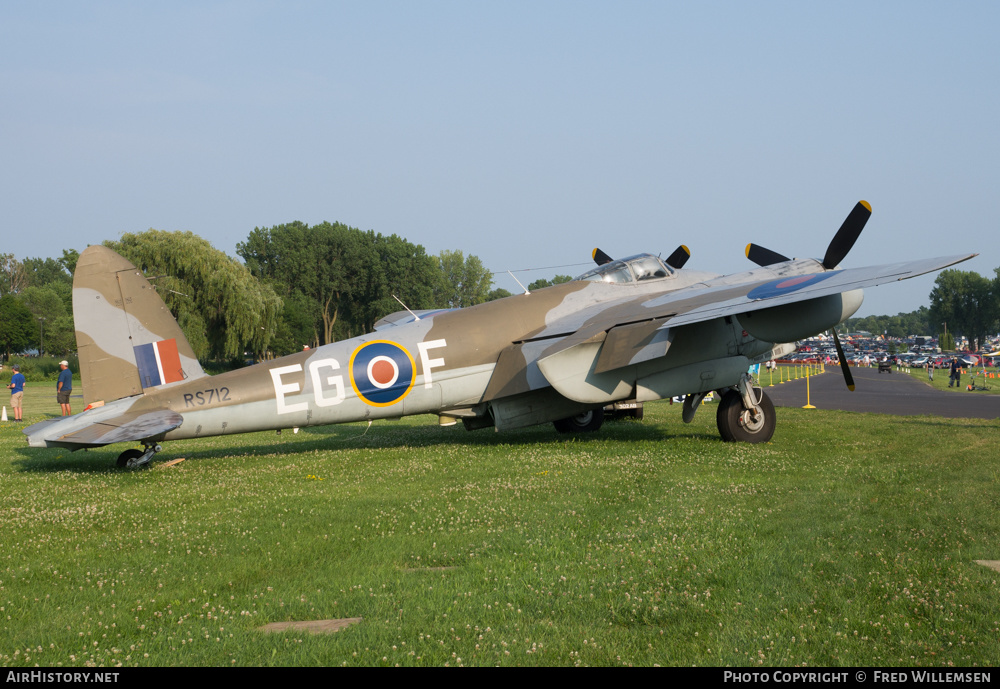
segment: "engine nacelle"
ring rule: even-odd
[[[753,337],[767,342],[778,343],[794,342],[827,331],[853,315],[860,307],[863,301],[863,291],[859,289],[813,299],[747,312],[739,315],[738,320],[745,330]]]

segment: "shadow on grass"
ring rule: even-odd
[[[476,447],[550,445],[572,442],[582,444],[617,442],[665,441],[679,439],[697,439],[721,443],[718,435],[685,428],[686,432],[673,432],[661,423],[647,424],[630,420],[608,421],[595,433],[559,434],[549,424],[499,433],[490,428],[469,432],[461,427],[441,427],[432,423],[425,425],[398,425],[392,421],[377,423],[368,428],[358,423],[301,428],[296,435],[290,429],[277,436],[273,431],[234,435],[230,444],[221,436],[164,443],[164,450],[146,468],[154,468],[162,461],[185,457],[189,460],[260,457],[269,455],[339,450],[378,449],[463,445]],[[45,473],[65,471],[84,473],[102,473],[128,471],[116,467],[117,455],[129,448],[125,443],[113,446],[72,452],[66,449],[17,448],[18,458],[11,464],[21,471]],[[222,446],[216,447],[200,447],[207,440]]]

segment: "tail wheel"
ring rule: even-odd
[[[141,450],[137,449],[130,449],[121,453],[117,459],[117,467],[121,468],[125,468],[129,466],[129,463],[141,457],[145,453]]]
[[[739,442],[760,443],[767,442],[772,438],[775,427],[775,414],[773,404],[768,396],[758,388],[753,388],[754,394],[760,401],[755,410],[744,408],[742,397],[736,390],[728,390],[722,398],[717,411],[717,425],[722,439],[727,442]]]
[[[569,433],[592,432],[597,430],[602,426],[604,418],[604,412],[603,408],[597,408],[575,416],[555,421],[553,423],[557,431],[561,433]]]

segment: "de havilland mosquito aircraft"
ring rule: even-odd
[[[725,441],[766,442],[776,427],[773,404],[748,373],[749,366],[792,352],[795,341],[832,329],[856,312],[862,302],[862,288],[921,275],[972,258],[972,254],[853,269],[839,268],[870,216],[871,207],[864,200],[856,205],[832,240],[823,259],[793,259],[751,243],[745,253],[759,268],[726,276],[681,269],[690,254],[684,245],[665,260],[647,253],[616,260],[597,248],[592,254],[598,266],[572,281],[463,309],[395,313],[377,322],[374,332],[214,376],[205,374],[175,319],[140,270],[105,246],[91,246],[81,254],[73,280],[73,309],[86,410],[76,415],[44,421],[23,429],[31,447],[91,448],[117,443],[142,444],[119,455],[118,466],[139,466],[149,462],[164,441],[437,413],[444,424],[462,421],[468,430],[491,427],[500,431],[551,422],[562,432],[593,431],[602,424],[604,405],[625,400],[649,401],[684,395],[683,420],[690,422],[707,392],[720,392],[716,424]],[[854,387],[844,356],[840,357],[849,387]]]

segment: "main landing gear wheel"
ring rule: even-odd
[[[773,404],[767,395],[759,388],[752,388],[753,398],[759,401],[756,407],[748,410],[744,405],[742,395],[736,390],[729,389],[722,397],[717,412],[717,425],[722,439],[727,442],[738,442],[761,443],[769,441],[773,435],[775,427],[775,414]]]
[[[602,426],[604,418],[604,412],[603,408],[597,408],[569,418],[555,421],[553,423],[557,431],[561,433],[569,433],[592,432],[597,430]]]

